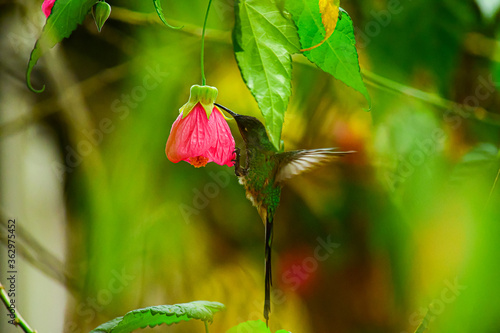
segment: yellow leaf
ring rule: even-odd
[[[322,45],[333,33],[335,29],[338,20],[339,10],[339,0],[319,0],[319,7],[321,15],[323,25],[325,29],[325,38],[318,44],[309,48],[300,50],[303,52],[311,50]]]

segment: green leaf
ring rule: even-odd
[[[163,324],[171,325],[183,321],[188,321],[192,319],[198,319],[207,322],[213,322],[213,315],[219,311],[225,309],[224,305],[218,302],[200,301],[192,301],[194,302],[172,305],[167,305],[153,306],[128,312],[125,316],[116,318],[99,326],[89,333],[126,333],[141,328],[152,327]]]
[[[284,17],[278,8],[274,0],[238,0],[235,7],[235,24],[233,32],[233,42],[236,59],[244,80],[257,102],[265,120],[266,126],[271,142],[279,151],[281,132],[285,113],[291,93],[291,83],[292,67],[291,54],[298,52],[299,48],[299,42],[295,26],[292,21]]]
[[[43,54],[47,50],[51,48],[63,39],[69,37],[79,24],[81,24],[88,13],[97,0],[56,0],[53,7],[50,15],[47,20],[40,37],[37,41],[31,53],[26,75],[26,80],[28,88],[34,92],[43,92],[45,85],[39,90],[34,89],[31,83],[31,73],[38,60]]]
[[[168,27],[174,29],[180,29],[184,26],[178,27],[176,27],[169,24],[166,20],[163,14],[163,11],[161,5],[160,0],[153,0],[153,3],[156,11],[161,21]]]
[[[363,82],[360,70],[355,42],[354,30],[352,21],[346,11],[340,8],[340,16],[332,35],[320,46],[311,50],[303,52],[306,57],[320,68],[359,92],[365,97],[371,108],[371,100],[366,87]],[[286,9],[290,12],[298,30],[301,46],[305,49],[322,42],[325,38],[326,33],[323,25],[318,0],[286,0]]]
[[[321,16],[322,23],[325,31],[325,35],[323,39],[320,43],[303,50],[301,50],[302,52],[311,50],[322,45],[333,33],[339,17],[339,0],[332,1],[330,0],[319,0],[319,8]]]
[[[420,324],[417,328],[415,332],[416,333],[423,333],[427,330],[428,326],[429,323],[431,318],[429,309],[427,312],[424,318]]]
[[[238,333],[242,332],[263,333],[271,333],[270,329],[269,329],[263,321],[257,320],[255,321],[249,321],[241,323],[236,326],[233,327],[226,332],[227,333]],[[278,333],[290,333],[289,331],[283,330],[279,330],[275,332]]]
[[[491,174],[494,180],[494,175],[500,166],[500,153],[497,147],[490,143],[480,143],[465,155],[460,162],[454,169],[451,174],[451,181],[455,183],[460,183],[464,181],[474,181],[475,177]]]

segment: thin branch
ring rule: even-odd
[[[499,169],[493,185],[491,189],[489,194],[488,201],[489,203],[489,199],[490,200],[492,196],[497,183],[498,183],[498,181],[500,177],[500,167]]]
[[[479,121],[498,126],[500,126],[500,115],[488,111],[481,107],[471,107],[448,100],[435,94],[426,92],[391,80],[364,69],[360,70],[366,79],[365,82],[376,87],[383,87],[384,90],[402,94],[421,100],[427,103],[443,109],[462,109],[468,111],[473,118]]]
[[[474,32],[470,32],[465,35],[464,42],[464,47],[467,52],[474,55],[483,57],[496,62],[500,62],[500,42],[494,39],[488,37],[480,33]]]
[[[482,122],[488,123],[493,125],[500,126],[500,115],[488,111],[481,107],[476,107],[472,108],[446,99],[435,94],[426,92],[397,82],[383,77],[365,69],[361,69],[361,73],[365,79],[365,83],[381,90],[387,91],[392,93],[401,94],[414,98],[443,109],[461,109],[468,110],[472,118]],[[293,55],[293,60],[294,62],[310,66],[315,66],[306,57],[301,54]]]
[[[22,330],[26,333],[36,333],[36,330],[33,330],[20,314],[15,307],[11,309],[11,304],[12,304],[4,287],[0,281],[0,297],[2,301],[2,302],[10,313],[14,315],[13,322],[14,320],[14,325],[21,327]]]
[[[9,122],[0,125],[0,138],[6,136],[11,135],[48,116],[61,110],[58,104],[60,96],[56,96],[41,102],[36,105],[32,113],[21,116]],[[106,69],[87,79],[71,86],[66,89],[65,94],[69,96],[75,93],[75,91],[82,90],[85,95],[89,95],[105,86],[118,80],[126,75],[126,69],[130,66],[130,62],[125,62],[114,67]]]
[[[363,68],[361,72],[366,79],[366,83],[374,87],[391,92],[406,95],[444,109],[448,109],[459,108],[468,110],[473,118],[479,121],[495,125],[500,127],[500,115],[488,111],[481,107],[467,107],[459,103],[454,102],[441,97],[435,94],[430,93],[408,86],[399,83],[376,74]],[[114,6],[111,18],[117,20],[131,24],[162,24],[155,13],[141,13]],[[227,43],[231,43],[230,32],[212,29],[207,29],[206,39]],[[202,35],[202,28],[194,25],[174,20],[169,20],[176,25],[184,25],[184,28],[178,31],[198,37]],[[293,61],[299,63],[316,67],[301,54],[293,56]],[[481,39],[476,35],[470,34],[467,39],[469,44],[477,40],[484,41],[485,37]],[[493,59],[500,58],[500,55],[496,55]],[[492,41],[486,41],[491,45]]]
[[[496,126],[500,126],[500,115],[488,111],[481,107],[467,107],[461,104],[443,98],[435,94],[426,92],[409,86],[404,85],[381,76],[365,69],[361,69],[366,84],[381,90],[397,94],[402,94],[414,98],[443,109],[460,109],[467,110],[473,119]],[[6,124],[0,125],[0,138],[4,136],[9,135],[23,129],[29,125],[55,112],[59,111],[59,108],[53,106],[56,104],[52,98],[47,103],[40,104],[39,111],[32,115],[20,117]],[[139,25],[154,24],[163,25],[156,13],[142,13],[119,7],[114,6],[110,18],[119,21],[130,24]],[[231,43],[231,32],[213,29],[206,29],[206,38],[209,40],[229,44]],[[83,86],[92,87],[92,83],[98,82],[99,83],[106,82],[98,79],[108,75],[110,71],[121,70],[125,63],[102,72],[89,79],[77,84],[69,89],[81,89]],[[181,29],[172,31],[179,32],[198,37],[202,36],[202,28],[198,26],[191,24],[174,20],[168,20],[177,26],[185,26]],[[293,56],[293,62],[314,67],[316,67],[300,53]],[[467,40],[472,40],[477,39],[477,36],[471,35]],[[91,89],[83,89],[85,95],[93,90]],[[495,55],[495,59],[500,57]]]
[[[21,226],[17,224],[16,229],[16,245],[20,255],[28,262],[45,274],[67,288],[71,293],[76,294],[79,289],[77,280],[70,275],[64,268],[64,264],[35,239],[30,233]],[[0,231],[4,231],[7,230],[7,214],[2,210],[0,210],[1,221],[0,222]],[[1,242],[7,245],[7,237],[1,237]]]
[[[495,189],[497,184],[500,177],[500,167],[499,169],[491,189],[487,200],[487,204],[489,203],[492,196],[493,196],[494,190]],[[500,150],[497,156],[497,161],[500,160]]]
[[[139,25],[156,24],[164,26],[156,13],[145,13],[137,12],[124,8],[113,6],[113,10],[111,14],[110,18],[119,21],[130,24]],[[201,37],[203,29],[199,26],[179,21],[172,19],[168,21],[177,26],[183,26],[183,28],[178,30],[170,30],[172,31],[179,32],[194,36]],[[206,29],[206,38],[211,40],[231,44],[231,32],[213,29]]]

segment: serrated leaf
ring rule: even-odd
[[[332,35],[320,46],[304,53],[306,57],[324,71],[332,75],[337,79],[361,93],[366,99],[371,108],[371,100],[366,87],[363,82],[360,70],[355,42],[354,30],[352,21],[347,12],[340,8],[340,16]],[[286,3],[286,9],[290,12],[297,27],[301,45],[304,48],[320,43],[325,37],[325,29],[321,20],[321,15],[318,0],[288,0]]]
[[[319,0],[319,9],[321,16],[322,23],[324,27],[325,31],[325,36],[323,40],[319,43],[314,46],[300,50],[303,52],[311,50],[322,45],[333,33],[335,29],[338,20],[339,12],[339,0]]]
[[[254,320],[256,321],[249,321],[241,323],[236,326],[233,327],[226,332],[227,333],[238,333],[242,332],[263,333],[271,333],[270,329],[267,326],[264,322],[259,320]],[[274,333],[290,333],[289,331],[283,330],[279,330]]]
[[[37,41],[31,53],[26,74],[26,80],[28,88],[34,92],[41,92],[45,89],[36,90],[31,83],[31,73],[38,60],[45,52],[63,39],[69,37],[79,24],[81,24],[88,13],[97,0],[56,0],[53,7],[50,15],[47,20],[40,37]]]
[[[295,26],[290,20],[284,17],[278,8],[274,0],[238,0],[235,7],[235,24],[233,32],[233,41],[236,59],[244,80],[257,102],[265,120],[266,126],[271,142],[279,151],[281,132],[285,113],[291,93],[291,83],[292,67],[291,54],[298,52],[299,48],[299,42]]]
[[[169,24],[166,20],[163,14],[162,6],[161,5],[160,0],[153,0],[153,3],[158,16],[159,16],[160,20],[168,27],[174,29],[180,29],[184,26],[178,27],[176,27]]]
[[[212,322],[215,313],[226,308],[223,304],[217,302],[201,301],[192,301],[194,302],[180,304],[153,306],[128,312],[125,316],[116,318],[99,326],[89,333],[127,333],[140,328],[152,327],[163,324],[170,325],[184,321],[188,321],[192,319],[198,319],[207,322]]]

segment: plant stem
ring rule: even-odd
[[[489,194],[487,201],[487,205],[489,203],[492,196],[494,192],[496,186],[500,178],[500,167],[498,171],[492,187]],[[499,153],[497,155],[497,161],[500,160],[500,150]]]
[[[363,68],[362,73],[365,79],[365,83],[380,90],[407,96],[447,110],[455,104],[457,108],[465,108],[464,105],[447,100],[435,94],[430,93],[408,86],[403,85],[367,70]],[[58,101],[55,97],[36,104],[33,114],[22,116],[0,125],[0,138],[16,133],[54,113],[59,112]],[[71,90],[78,90],[84,87],[83,94],[88,95],[95,90],[96,85],[110,84],[123,76],[129,64],[122,64],[108,70],[103,71],[88,79],[71,86]],[[110,18],[124,23],[137,25],[154,24],[163,24],[156,13],[142,13],[119,7],[114,6]],[[500,116],[481,107],[470,108],[471,117],[477,121],[495,126],[500,128]],[[231,32],[214,29],[206,29],[206,37],[213,42],[231,44]],[[183,29],[175,31],[191,36],[200,37],[201,27],[184,22],[168,19],[173,25],[184,25]],[[293,62],[311,67],[317,67],[301,55],[293,55]],[[100,77],[105,77],[107,81],[102,81]]]
[[[467,111],[474,120],[489,124],[496,126],[500,126],[500,117],[498,114],[490,112],[480,106],[474,107],[470,107],[447,99],[433,93],[426,92],[416,88],[402,84],[374,73],[365,69],[361,69],[361,72],[366,83],[383,90],[397,94],[405,95],[422,101],[430,105],[433,105],[442,109],[449,110],[462,109]]]
[[[213,0],[209,0],[203,26],[201,44],[201,70],[202,82],[202,86],[206,85],[206,81],[204,69],[204,48],[205,34],[208,17],[210,8],[212,1]]]
[[[499,169],[495,179],[492,187],[489,194],[488,201],[487,200],[488,204],[494,192],[494,190],[497,184],[499,179],[500,179],[500,167]]]
[[[76,296],[79,293],[81,288],[77,280],[64,269],[64,263],[58,259],[31,235],[32,234],[20,225],[16,225],[16,249],[19,249],[20,256],[48,277],[59,283],[63,286],[67,288],[69,292]],[[0,234],[8,231],[8,222],[7,224],[9,214],[0,208]],[[1,243],[8,247],[8,243],[7,238],[1,237],[0,242]]]
[[[16,326],[20,326],[23,331],[27,333],[36,333],[36,331],[32,329],[29,325],[14,307],[14,319],[13,319]],[[0,281],[0,297],[2,301],[6,307],[9,312],[11,312],[11,307],[10,309],[11,302],[4,287]]]

